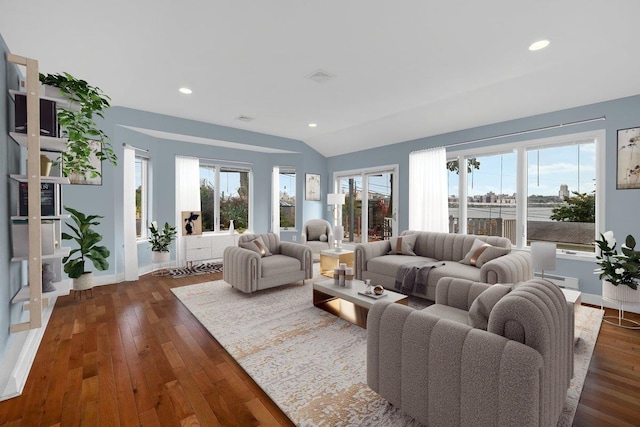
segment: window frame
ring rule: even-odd
[[[598,130],[560,135],[551,137],[513,142],[489,146],[453,149],[447,151],[447,161],[458,160],[460,165],[465,165],[467,158],[496,155],[514,151],[516,155],[516,214],[517,240],[513,248],[523,250],[530,250],[530,247],[526,245],[527,237],[526,223],[527,219],[527,187],[528,183],[527,158],[528,151],[538,148],[550,148],[571,145],[581,143],[594,142],[596,155],[595,166],[596,217],[594,239],[604,232],[605,217],[606,185],[606,158],[606,132],[603,128]],[[460,224],[466,225],[461,227],[460,234],[467,234],[467,204],[461,202],[467,199],[467,184],[468,176],[466,167],[459,167],[459,212],[458,216]],[[595,258],[595,252],[559,250],[558,257],[572,259],[583,257],[591,259]]]
[[[293,196],[295,205],[293,211],[294,216],[293,221],[293,226],[289,227],[282,226],[282,218],[279,214],[280,220],[280,226],[281,230],[288,231],[297,231],[297,208],[298,202],[297,198],[298,180],[298,176],[296,168],[291,166],[279,166],[278,179],[279,185],[284,174],[285,175],[293,175],[293,180],[295,187],[293,194],[289,193],[288,192],[289,196]],[[279,211],[281,211],[280,207],[281,205],[282,199],[279,192],[279,187],[278,189]]]
[[[148,228],[152,220],[152,193],[151,185],[152,181],[151,176],[151,161],[150,157],[136,153],[134,160],[134,169],[139,161],[141,161],[141,212],[141,219],[140,236],[136,236],[136,239],[140,241],[149,239],[149,235]]]

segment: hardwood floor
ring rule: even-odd
[[[59,297],[22,395],[0,403],[0,426],[77,426],[195,425],[214,426],[288,426],[293,424],[172,294],[170,288],[222,278],[220,274],[175,279],[148,275],[138,281],[94,288],[94,298],[74,300],[72,296]],[[640,425],[640,333],[603,323],[575,419],[577,426],[623,426]]]

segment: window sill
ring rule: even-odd
[[[558,250],[556,253],[556,259],[564,259],[576,261],[588,262],[592,263],[596,261],[596,256],[595,252],[586,252],[572,251]],[[530,247],[522,248],[517,248],[513,247],[513,250],[522,251],[530,253]]]

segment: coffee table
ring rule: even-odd
[[[386,296],[377,299],[364,295],[358,294],[359,291],[364,291],[365,285],[363,281],[358,280],[354,280],[351,288],[342,287],[334,285],[334,280],[324,280],[313,284],[313,305],[357,325],[366,328],[366,319],[370,308],[376,301],[388,301],[401,304],[408,305],[408,296],[392,291],[385,289]]]

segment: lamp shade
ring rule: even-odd
[[[556,270],[556,243],[535,241],[531,243],[531,253],[533,268],[540,270]]]
[[[328,193],[327,196],[327,204],[330,205],[343,205],[345,202],[345,194],[339,193]]]

